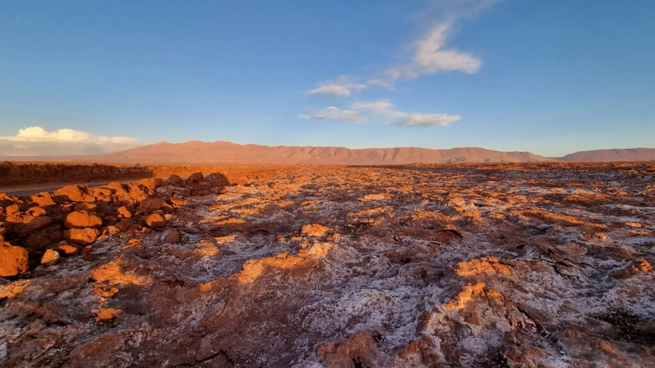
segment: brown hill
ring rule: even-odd
[[[578,162],[607,162],[630,161],[651,161],[655,160],[655,148],[636,148],[632,149],[606,149],[576,152],[560,158],[565,161]]]
[[[366,165],[422,163],[441,163],[464,162],[480,163],[489,162],[539,162],[552,160],[527,152],[503,152],[474,147],[446,149],[441,150],[412,147],[352,149],[341,147],[290,146],[241,145],[225,141],[209,142],[191,141],[177,144],[164,142],[123,151],[99,155],[79,156],[78,160],[106,162],[157,164],[323,164]]]

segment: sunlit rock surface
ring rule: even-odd
[[[47,209],[35,217],[52,216],[34,223],[44,240],[34,239],[29,270],[0,280],[0,366],[65,366],[334,367],[638,367],[655,366],[655,277],[653,271],[655,236],[655,164],[547,164],[374,167],[290,167],[240,178],[231,185],[204,177],[116,187],[104,194],[83,188],[59,192],[76,197],[54,203],[47,194],[34,198],[45,205],[4,197],[1,215],[5,241],[22,248],[30,237],[21,230],[34,220],[33,205]],[[50,235],[45,229],[62,232],[67,212],[60,209],[70,201],[97,203],[99,208],[78,210],[101,213],[102,223],[82,221],[79,226],[101,226],[98,239],[80,249]],[[51,248],[62,254],[58,261],[40,265],[40,257]]]

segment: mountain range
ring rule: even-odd
[[[270,146],[250,144],[242,145],[224,141],[208,142],[190,141],[182,143],[174,143],[162,142],[117,152],[93,155],[44,157],[0,157],[5,160],[36,161],[84,161],[135,164],[193,164],[197,165],[226,164],[323,164],[346,165],[370,165],[428,163],[438,164],[460,162],[487,163],[540,162],[553,161],[582,162],[642,161],[655,161],[655,148],[615,149],[576,152],[560,158],[549,158],[526,152],[504,152],[475,147],[444,149],[431,149],[415,147],[353,149],[341,147],[293,146]]]

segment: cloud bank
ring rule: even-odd
[[[135,147],[144,144],[137,139],[128,137],[112,137],[96,135],[89,133],[71,129],[60,129],[56,131],[49,132],[41,127],[35,126],[20,129],[16,135],[12,136],[0,136],[0,155],[9,156],[42,156],[65,155],[97,154],[118,151]]]

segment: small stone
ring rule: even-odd
[[[170,244],[179,243],[180,241],[180,235],[178,231],[174,229],[167,229],[162,233],[161,237],[162,241],[166,243],[172,243]]]
[[[68,233],[68,239],[73,242],[83,245],[91,244],[97,240],[99,234],[97,229],[91,228],[84,228],[82,229],[71,229]]]
[[[96,210],[97,209],[97,205],[90,203],[81,203],[77,205],[73,208],[77,211],[83,211],[92,212]]]
[[[52,249],[47,249],[43,255],[41,260],[41,264],[51,264],[58,260],[60,258],[60,254],[56,251]]]
[[[157,189],[163,185],[163,179],[159,178],[148,178],[146,179],[142,179],[138,181],[138,183],[151,190]]]
[[[75,255],[79,253],[79,248],[75,245],[68,244],[64,243],[66,244],[61,244],[57,246],[57,251],[62,254],[69,256]]]
[[[126,208],[128,207],[122,206],[118,208],[117,211],[120,217],[125,218],[123,219],[128,219],[132,217],[132,213]]]
[[[155,228],[163,227],[166,225],[166,221],[162,215],[158,214],[150,214],[145,220],[145,221],[148,227]]]

